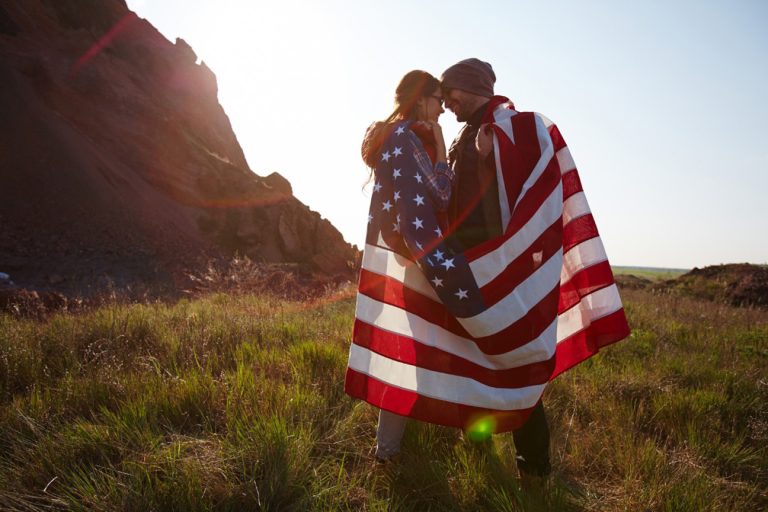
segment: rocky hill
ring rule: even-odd
[[[148,22],[135,16],[121,0],[11,0],[0,3],[0,216],[0,272],[8,273],[18,285],[82,291],[108,282],[120,287],[143,281],[174,288],[185,272],[206,259],[241,254],[261,262],[291,262],[318,274],[352,276],[359,252],[344,241],[337,229],[294,197],[289,183],[277,173],[260,178],[248,166],[228,118],[218,101],[216,76],[183,40],[168,41]]]
[[[651,289],[660,292],[689,296],[737,306],[747,306],[768,307],[768,267],[745,263],[708,266],[700,269],[696,268],[676,279],[668,280],[651,285]]]

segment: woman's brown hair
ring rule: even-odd
[[[419,99],[432,95],[440,88],[440,81],[429,73],[421,70],[414,70],[405,74],[398,84],[395,94],[395,106],[393,111],[385,120],[373,123],[368,129],[364,138],[361,149],[362,159],[372,170],[377,163],[376,154],[392,130],[387,128],[392,126],[394,122],[416,118],[416,105]]]

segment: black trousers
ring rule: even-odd
[[[513,431],[513,437],[516,450],[517,467],[520,471],[531,475],[542,476],[549,474],[551,467],[549,454],[550,436],[549,429],[544,410],[543,404],[540,400],[533,410],[526,423],[517,430]]]

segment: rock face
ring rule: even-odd
[[[353,275],[358,253],[329,222],[293,197],[290,184],[277,173],[263,178],[250,171],[227,116],[218,102],[216,77],[184,40],[168,41],[152,25],[129,11],[123,0],[11,0],[0,4],[0,227],[0,272],[8,272],[18,284],[78,290],[102,278],[119,285],[145,281],[173,286],[175,276],[203,258],[241,254],[260,262],[297,262],[318,273]]]

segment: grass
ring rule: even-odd
[[[553,478],[541,491],[522,492],[516,479],[511,435],[494,436],[492,443],[476,444],[463,440],[457,430],[413,422],[407,427],[400,463],[381,467],[371,461],[377,411],[343,394],[343,378],[355,306],[350,297],[305,303],[264,296],[215,294],[174,304],[111,304],[81,314],[56,314],[42,321],[0,316],[0,509],[14,511],[73,510],[601,510],[759,510],[768,506],[768,313],[627,289],[623,294],[634,335],[557,379],[546,391],[545,402],[552,431]]]
[[[679,278],[689,270],[683,269],[664,268],[650,267],[615,266],[612,266],[612,270],[615,275],[632,275],[654,281],[660,281]]]

